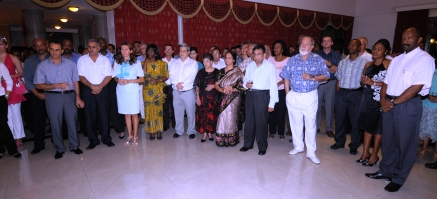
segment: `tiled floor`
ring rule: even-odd
[[[85,151],[81,156],[68,152],[59,160],[54,159],[55,152],[49,139],[46,140],[46,149],[36,155],[30,155],[34,143],[26,142],[19,148],[23,156],[20,160],[7,156],[0,160],[0,198],[42,198],[46,199],[57,198],[108,198],[174,198],[178,199],[187,198],[218,198],[222,199],[231,198],[348,198],[434,198],[437,194],[437,171],[426,169],[424,163],[433,161],[431,152],[423,158],[418,158],[409,178],[398,193],[388,193],[382,189],[388,183],[383,180],[373,180],[365,177],[363,173],[376,171],[378,167],[364,167],[354,162],[359,158],[361,147],[357,156],[350,155],[348,149],[332,150],[328,147],[335,142],[323,133],[317,135],[317,155],[321,161],[321,165],[315,165],[302,153],[293,156],[287,155],[293,145],[287,141],[292,137],[286,136],[287,140],[279,140],[278,136],[269,140],[269,147],[266,156],[257,156],[257,148],[244,153],[238,151],[242,144],[228,148],[218,148],[214,142],[208,141],[201,143],[199,134],[193,141],[184,135],[176,139],[172,138],[175,129],[171,129],[164,134],[163,140],[150,142],[145,134],[140,134],[140,146],[125,146],[116,133],[112,132],[113,140],[116,146],[111,148],[101,144],[91,151],[85,150],[89,140],[81,135],[81,148]],[[69,141],[65,141],[67,148]]]

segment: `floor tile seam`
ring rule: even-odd
[[[96,196],[92,186],[91,185],[90,181],[89,180],[87,172],[85,170],[81,160],[80,161],[80,157],[78,156],[82,169],[85,174],[86,180],[87,178],[88,185],[90,188],[92,192],[95,199],[96,199]]]
[[[173,181],[173,180],[169,182],[172,183],[184,196],[188,199],[189,199],[189,198],[186,193],[183,192],[180,187],[177,186]]]
[[[12,166],[13,165],[9,164],[8,176],[7,180],[7,184],[4,194],[4,198],[6,198],[6,194],[9,187],[9,183],[11,175]]]
[[[359,191],[353,190],[351,188],[341,184],[337,182],[324,177],[324,176],[319,175],[311,171],[308,172],[312,172],[314,175],[318,175],[317,176],[329,181],[334,183],[342,187],[346,188],[346,189],[351,191],[355,193],[358,193],[363,196],[370,197],[371,197],[371,196],[364,194]]]

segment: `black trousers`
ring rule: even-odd
[[[173,96],[173,89],[171,86],[167,85],[166,87],[167,91],[165,101],[163,105],[164,114],[163,115],[164,129],[169,129],[170,127],[170,123],[172,123],[172,127],[175,128],[175,124],[176,124],[174,116]]]
[[[33,127],[32,131],[34,135],[34,147],[37,148],[41,149],[41,148],[45,147],[44,136],[45,138],[45,124],[47,115],[46,108],[45,100],[40,100],[37,96],[32,93],[30,93],[30,97],[32,114],[32,119]]]
[[[245,110],[245,117],[244,140],[244,147],[248,148],[252,148],[256,137],[256,139],[259,151],[266,151],[268,146],[267,140],[268,134],[268,119],[269,117],[268,106],[270,98],[268,89],[263,91],[246,91]]]
[[[22,117],[25,123],[24,128],[27,128],[33,131],[32,127],[33,125],[32,119],[31,100],[31,93],[27,93],[23,95],[27,100],[22,102],[21,105],[21,111]]]
[[[5,152],[5,146],[10,156],[15,154],[18,153],[17,147],[14,140],[12,133],[7,123],[8,119],[7,117],[8,113],[8,104],[6,99],[4,95],[0,96],[0,153],[4,154]]]
[[[108,143],[112,141],[110,134],[109,116],[110,110],[110,104],[108,87],[103,87],[99,94],[92,94],[92,89],[84,85],[81,94],[83,100],[85,104],[84,108],[87,133],[88,133],[88,138],[90,142],[96,144],[100,144],[100,140],[99,140],[97,132],[98,118],[100,122],[101,140],[104,144]],[[96,116],[99,115],[99,117]]]
[[[112,128],[118,133],[126,131],[125,130],[125,119],[124,115],[118,113],[118,109],[116,93],[116,89],[117,83],[112,79],[107,86],[110,100],[110,111],[111,115],[110,119]]]
[[[406,180],[411,170],[414,165],[417,153],[416,150],[417,150],[420,125],[423,109],[420,97],[416,96],[408,101],[394,106],[394,108],[390,111],[382,114],[382,126],[383,130],[382,143],[382,154],[383,158],[379,166],[380,170],[378,172],[384,175],[392,178],[392,182],[403,185]]]
[[[361,145],[362,131],[358,130],[357,128],[359,109],[360,104],[362,96],[362,90],[349,91],[343,90],[345,89],[340,89],[336,94],[335,110],[336,118],[335,132],[336,132],[334,137],[336,142],[336,145],[340,146],[344,146],[346,142],[346,135],[349,129],[351,134],[351,142],[349,145],[350,149],[357,149]]]
[[[285,114],[287,110],[286,103],[286,96],[285,91],[283,88],[282,90],[278,90],[279,102],[275,104],[274,111],[270,113],[269,114],[269,133],[272,134],[276,134],[276,130],[277,131],[279,135],[284,135],[285,127]]]
[[[78,122],[79,120],[80,133],[85,134],[83,135],[87,136],[87,132],[85,118],[85,113],[84,108],[78,108],[77,114]],[[79,85],[81,92],[83,89],[83,87],[86,87],[80,82],[79,81]]]

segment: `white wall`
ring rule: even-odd
[[[315,11],[329,13],[344,15],[349,16],[355,16],[356,12],[357,2],[358,0],[245,0],[247,1],[260,3],[294,8]]]

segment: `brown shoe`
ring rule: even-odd
[[[270,133],[269,138],[274,138],[274,135],[276,134],[271,134]]]
[[[335,136],[334,135],[333,131],[326,131],[327,136],[331,138]]]
[[[292,134],[291,130],[290,132],[289,130],[286,134],[287,136],[291,136]]]

